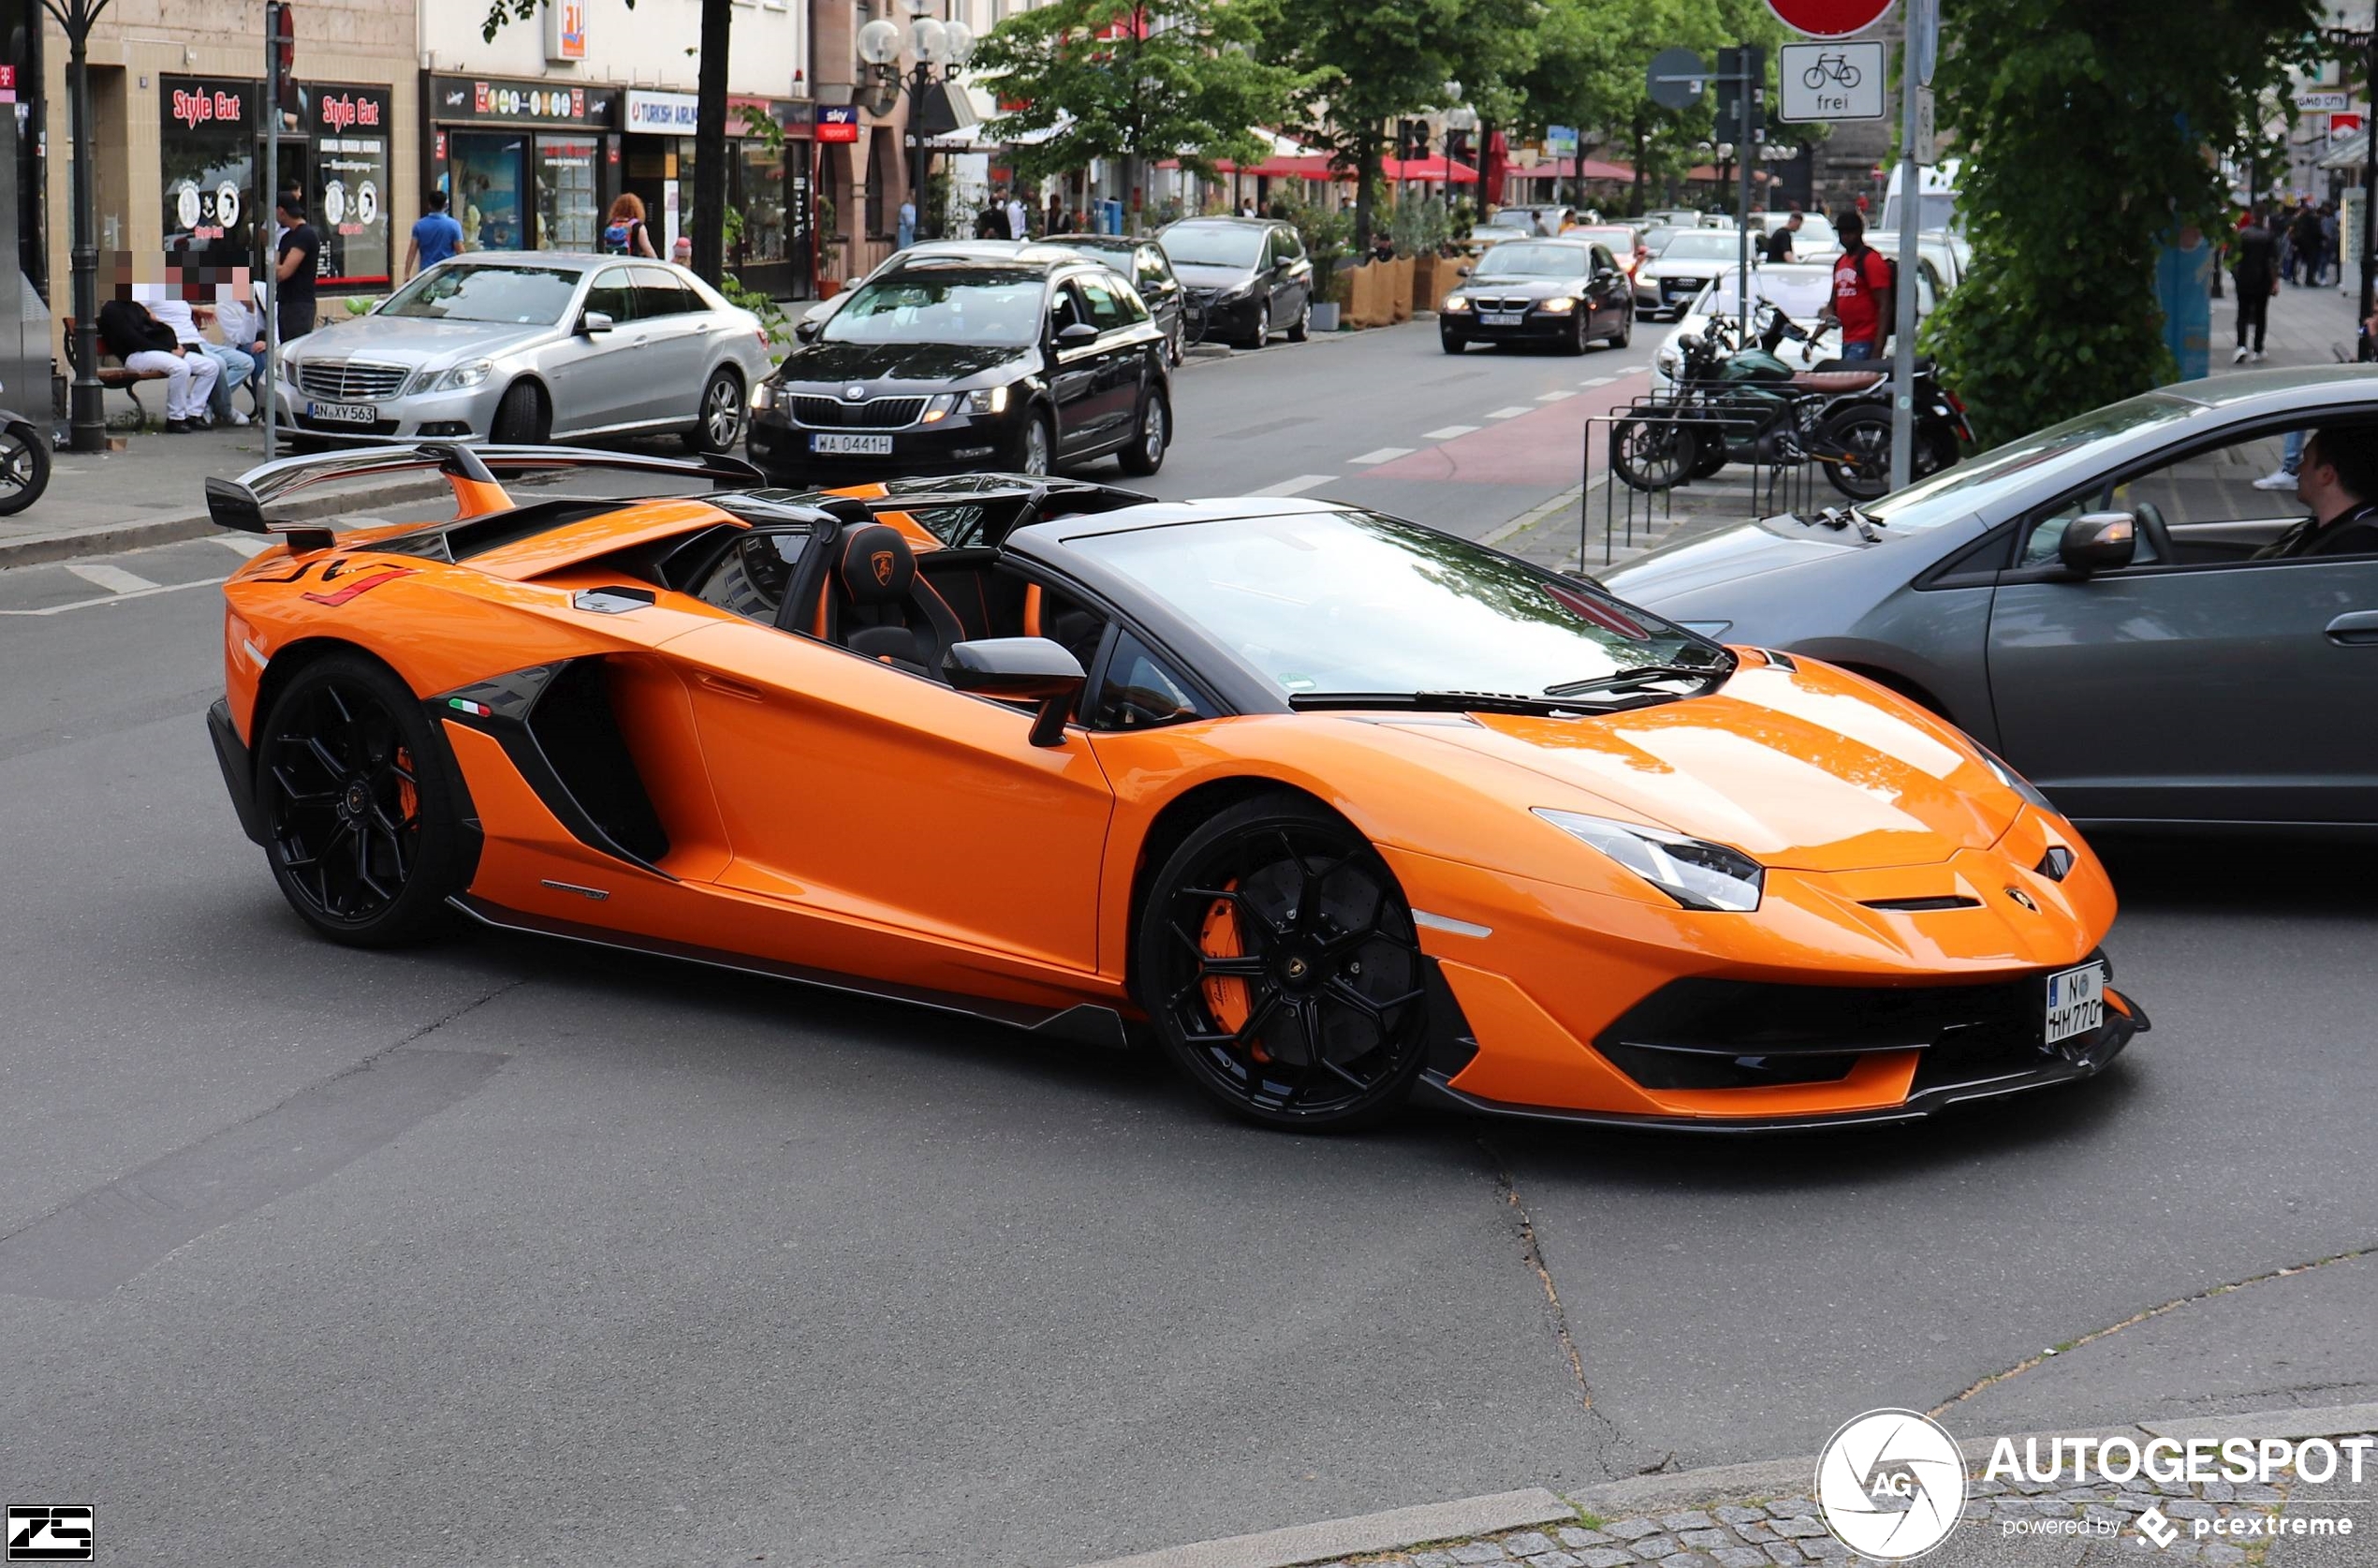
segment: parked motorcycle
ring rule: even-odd
[[[10,409],[0,406],[0,515],[12,515],[33,505],[46,489],[51,474],[51,450],[43,432],[29,418]]]

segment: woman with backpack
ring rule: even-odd
[[[659,258],[651,240],[645,218],[645,210],[640,198],[632,193],[622,193],[609,207],[599,247],[603,253]]]

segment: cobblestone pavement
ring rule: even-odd
[[[1929,1562],[2084,1565],[2189,1563],[2262,1568],[2267,1555],[2281,1568],[2281,1548],[2312,1538],[2238,1534],[2235,1541],[2197,1538],[2196,1521],[2223,1521],[2223,1536],[2241,1529],[2225,1521],[2253,1517],[2355,1517],[2351,1534],[2319,1538],[2346,1549],[2340,1561],[2378,1562],[2378,1543],[2357,1539],[2364,1531],[2378,1533],[2378,1513],[2339,1506],[2369,1487],[2308,1487],[2283,1473],[2272,1486],[2215,1480],[2193,1486],[2139,1479],[2126,1486],[2065,1487],[2032,1481],[1972,1480],[1962,1528]],[[1586,1513],[1576,1525],[1542,1527],[1326,1564],[1321,1568],[1777,1568],[1810,1563],[1867,1562],[1829,1534],[1812,1499],[1750,1499],[1641,1517],[1602,1519]]]

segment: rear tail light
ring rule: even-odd
[[[1966,416],[1967,410],[1961,400],[1953,390],[1944,388],[1944,395],[1951,407],[1961,417]]]

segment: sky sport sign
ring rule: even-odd
[[[1770,10],[1785,26],[1809,37],[1819,38],[1844,38],[1864,31],[1888,13],[1894,0],[1767,0]]]

